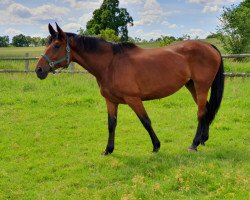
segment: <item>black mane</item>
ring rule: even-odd
[[[137,46],[133,43],[128,42],[114,43],[107,41],[101,38],[95,37],[78,35],[73,33],[67,33],[65,34],[69,37],[74,37],[75,40],[76,38],[76,42],[78,46],[80,49],[84,49],[86,52],[93,53],[97,52],[100,48],[101,43],[105,43],[111,45],[112,50],[114,55],[124,53],[126,50],[136,48]],[[58,34],[54,34],[56,35],[49,36],[48,40],[48,44],[51,44],[54,39],[58,38]]]

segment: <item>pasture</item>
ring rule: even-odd
[[[78,75],[50,75],[44,82],[37,79],[35,74],[0,74],[0,199],[147,199],[249,199],[250,184],[249,173],[250,152],[249,145],[250,137],[249,133],[250,127],[250,79],[234,78],[226,78],[224,98],[221,107],[215,120],[210,129],[210,138],[205,147],[201,146],[197,153],[188,152],[187,148],[191,144],[197,125],[196,114],[197,108],[188,91],[184,88],[172,96],[159,100],[145,102],[145,106],[150,116],[155,130],[162,144],[160,151],[156,154],[151,154],[152,148],[150,138],[133,112],[126,105],[120,105],[118,113],[118,124],[116,134],[116,146],[113,154],[106,157],[100,155],[106,145],[108,136],[106,106],[94,78],[90,74]]]

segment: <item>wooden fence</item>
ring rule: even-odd
[[[38,57],[29,57],[29,54],[27,53],[26,52],[25,57],[12,57],[0,58],[0,62],[2,60],[9,61],[13,60],[17,61],[18,60],[22,60],[25,62],[24,69],[25,70],[9,69],[0,69],[0,73],[34,73],[34,70],[30,70],[30,61],[33,60],[37,60],[40,58]],[[82,74],[88,73],[87,71],[83,70],[75,70],[75,65],[72,61],[69,66],[68,70],[64,70],[56,72],[58,73],[84,73]],[[250,54],[230,54],[226,55],[222,55],[222,57],[227,59],[230,58],[241,58],[250,57]],[[230,77],[250,77],[250,73],[225,73],[225,76]]]

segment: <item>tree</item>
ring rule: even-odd
[[[12,40],[12,42],[13,46],[18,47],[25,47],[29,46],[29,38],[28,38],[24,35],[23,34],[19,34],[19,35],[14,36]]]
[[[161,36],[161,38],[158,38],[159,44],[161,46],[166,46],[176,41],[176,38],[172,36]]]
[[[42,38],[38,37],[32,37],[31,40],[31,44],[34,46],[38,46],[42,45],[41,42]]]
[[[206,39],[215,38],[220,38],[221,36],[221,34],[219,33],[210,33],[206,38]]]
[[[132,25],[133,27],[133,20],[125,8],[119,8],[119,0],[104,0],[100,8],[95,10],[93,13],[93,16],[91,20],[87,22],[86,29],[86,33],[90,34],[91,35],[97,35],[101,34],[101,30],[111,29],[115,31],[115,35],[120,37],[122,42],[123,41],[127,41],[128,39],[128,31],[127,27],[128,25]]]
[[[115,42],[119,42],[120,40],[120,38],[116,35],[115,31],[109,28],[108,28],[104,30],[101,30],[99,35],[97,36],[106,40],[107,40]]]
[[[43,46],[47,45],[48,41],[48,38],[41,38],[41,42],[40,40],[41,44],[41,46]]]
[[[182,40],[190,40],[191,38],[191,36],[187,34],[183,34],[185,35],[182,35],[181,39],[182,37]]]
[[[9,46],[9,36],[0,36],[0,47],[5,47]]]
[[[242,2],[237,6],[233,5],[229,8],[224,8],[223,12],[220,19],[221,20],[221,24],[218,28],[219,37],[222,42],[224,49],[229,53],[239,54],[245,52],[250,49],[249,47],[250,43],[250,0],[245,0]]]

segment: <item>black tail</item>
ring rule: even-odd
[[[209,124],[211,124],[214,119],[217,112],[220,106],[222,100],[224,88],[224,78],[225,80],[224,71],[224,66],[223,61],[221,56],[221,63],[219,69],[213,82],[211,88],[211,93],[209,101],[207,105],[207,110],[205,118],[206,118],[206,122]],[[220,54],[221,55],[220,51],[213,45],[211,46],[216,49]]]

